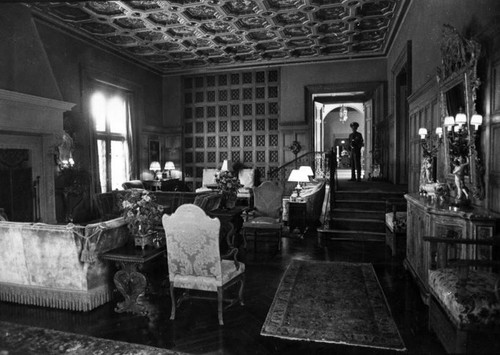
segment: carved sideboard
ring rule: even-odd
[[[448,202],[434,200],[417,194],[406,194],[407,206],[407,243],[406,258],[403,265],[411,273],[419,287],[423,301],[427,304],[429,294],[428,289],[428,273],[432,260],[429,244],[423,241],[423,236],[478,239],[492,237],[495,232],[500,216],[484,209],[478,208],[472,208],[465,210],[455,210]],[[479,247],[465,245],[454,251],[462,257],[474,259],[481,259],[486,258],[486,254],[493,253],[491,247]]]

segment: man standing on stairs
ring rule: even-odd
[[[352,132],[349,136],[349,149],[350,153],[351,175],[351,179],[348,181],[361,181],[361,149],[364,145],[363,138],[361,133],[357,132],[359,125],[357,122],[352,122],[350,125]],[[356,177],[356,170],[357,172],[357,180]]]

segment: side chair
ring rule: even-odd
[[[199,207],[193,204],[183,204],[171,216],[164,214],[162,221],[166,237],[167,259],[172,307],[170,320],[175,320],[176,308],[187,298],[200,298],[205,299],[209,297],[191,295],[189,290],[195,290],[205,292],[217,292],[219,325],[223,325],[223,310],[238,302],[243,305],[243,292],[245,281],[245,264],[238,262],[236,257],[238,250],[234,248],[230,248],[229,252],[221,257],[219,245],[219,234],[221,227],[221,222],[216,218],[211,218]],[[224,299],[224,291],[239,282],[240,286],[237,299]],[[176,302],[175,288],[185,289],[184,294]],[[232,225],[226,233],[234,233]],[[223,302],[229,302],[227,306],[223,308]],[[229,257],[233,260],[223,260]]]
[[[247,243],[246,234],[253,231],[254,245],[254,253],[256,250],[257,236],[261,233],[267,234],[272,233],[277,235],[278,241],[278,250],[281,250],[281,242],[283,225],[282,218],[282,205],[283,187],[271,181],[264,181],[261,185],[253,188],[254,204],[253,208],[249,208],[243,211],[244,219],[242,228],[244,247],[245,249]]]
[[[470,239],[458,239],[446,237],[431,237],[425,236],[424,239],[430,252],[431,266],[429,272],[428,285],[430,293],[429,306],[429,329],[433,330],[448,353],[485,353],[489,354],[500,353],[500,277],[498,270],[500,263],[494,259],[500,245],[498,238]]]

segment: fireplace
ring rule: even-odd
[[[56,171],[54,156],[55,148],[63,133],[63,113],[71,109],[75,104],[66,102],[0,89],[0,153],[4,158],[0,164],[0,196],[5,197],[0,199],[0,208],[11,212],[6,215],[12,220],[21,219],[28,219],[48,223],[56,223],[56,212],[54,178]],[[16,153],[23,162],[14,163]],[[22,208],[26,211],[19,212]]]

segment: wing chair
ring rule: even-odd
[[[221,172],[217,169],[213,168],[205,168],[203,169],[202,178],[202,185],[201,187],[196,189],[195,191],[199,193],[200,192],[204,192],[210,191],[214,190],[212,189],[217,186],[216,177],[219,172]]]
[[[283,188],[275,183],[270,181],[265,181],[260,186],[253,188],[254,206],[244,211],[244,220],[242,228],[243,234],[244,246],[246,249],[246,234],[253,231],[254,247],[254,253],[256,250],[257,235],[261,233],[270,234],[268,233],[276,234],[278,239],[278,250],[281,250],[282,224],[282,202]]]
[[[199,207],[193,204],[183,204],[171,215],[163,215],[162,222],[165,230],[170,289],[172,307],[170,320],[175,320],[176,309],[182,301],[189,297],[197,298],[186,292],[176,303],[175,288],[213,292],[217,292],[219,325],[223,325],[223,302],[226,301],[230,303],[226,308],[238,302],[243,306],[243,291],[245,279],[245,265],[236,260],[237,249],[232,248],[226,256],[232,256],[233,260],[221,260],[219,245],[219,231],[222,223],[216,218],[212,219]],[[238,299],[224,299],[224,290],[239,282],[240,284]]]
[[[494,248],[500,245],[498,239],[489,238],[481,239],[457,239],[446,237],[424,237],[424,241],[428,242],[431,260],[431,267],[429,271],[428,284],[430,293],[429,308],[429,328],[434,331],[448,353],[500,353],[500,278],[497,272],[500,263],[490,259],[495,255]]]
[[[246,201],[246,205],[250,207],[252,206],[253,189],[255,181],[255,169],[251,169],[243,168],[238,173],[238,178],[243,187],[239,188],[237,194],[237,199]]]

